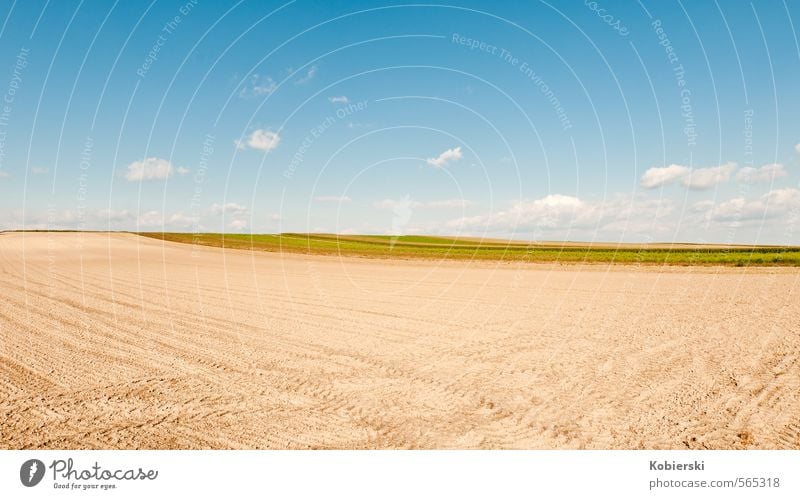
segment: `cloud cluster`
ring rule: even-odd
[[[243,98],[259,97],[272,94],[277,88],[277,83],[269,76],[265,75],[253,74],[242,87],[238,95]]]
[[[744,167],[737,172],[736,179],[738,182],[746,184],[753,184],[763,182],[772,182],[775,178],[785,177],[788,175],[783,164],[775,164],[767,164],[759,168],[749,167]]]
[[[443,167],[450,163],[458,160],[462,158],[462,154],[461,147],[454,147],[456,148],[449,149],[445,151],[440,154],[435,158],[427,158],[427,164],[439,168]]]
[[[139,181],[148,180],[165,179],[173,174],[174,169],[171,163],[167,160],[155,157],[150,157],[140,161],[136,161],[128,165],[125,175],[125,179],[129,181]]]
[[[136,221],[136,225],[142,227],[177,227],[185,229],[193,226],[197,218],[186,215],[182,212],[175,213],[170,215],[164,214],[156,210],[151,210],[140,214]]]
[[[210,209],[211,213],[215,215],[221,215],[223,214],[236,216],[244,214],[247,212],[246,206],[232,202],[221,204],[216,203],[211,205]]]
[[[736,167],[735,163],[730,162],[719,166],[706,168],[692,169],[686,176],[681,179],[681,184],[685,187],[694,190],[704,190],[709,189],[717,185],[728,181]]]
[[[297,80],[296,80],[295,84],[305,84],[309,82],[316,76],[318,69],[317,65],[312,65],[307,71],[305,75]]]
[[[722,165],[705,168],[692,168],[682,165],[672,164],[666,167],[654,167],[647,170],[640,179],[641,188],[651,189],[667,185],[679,181],[683,187],[693,190],[706,190],[729,181],[737,166],[734,162],[729,162]],[[775,163],[764,165],[760,167],[743,167],[736,172],[736,181],[743,184],[752,184],[764,182],[771,182],[778,178],[788,176],[783,164]]]
[[[218,203],[212,204],[209,211],[216,216],[223,216],[227,221],[229,228],[240,231],[246,228],[248,224],[247,219],[249,214],[247,207],[241,204],[233,202],[229,202],[225,203]]]
[[[705,168],[692,168],[674,163],[666,167],[654,167],[647,170],[641,178],[640,184],[643,188],[652,189],[673,183],[679,180],[684,187],[694,190],[705,190],[728,181],[736,167],[735,163],[729,162],[722,165]]]
[[[674,164],[672,164],[666,167],[654,167],[647,170],[641,178],[640,185],[645,188],[651,189],[671,183],[687,175],[692,170],[685,166]]]
[[[559,230],[585,229],[625,231],[663,230],[666,226],[663,219],[674,209],[670,200],[645,200],[619,196],[609,200],[599,201],[587,201],[573,196],[558,194],[552,194],[538,199],[513,201],[508,209],[491,214],[463,217],[449,222],[448,226],[454,229],[493,232],[517,233],[522,232],[543,232]]]
[[[268,152],[277,148],[281,140],[279,135],[275,132],[264,129],[255,129],[244,141],[236,139],[234,142],[238,149],[246,149],[248,148]]]
[[[696,203],[692,206],[692,213],[698,217],[698,221],[709,223],[713,222],[726,226],[737,227],[750,223],[778,219],[786,223],[797,223],[800,216],[800,190],[793,188],[783,188],[770,191],[758,198],[749,200],[743,197],[739,197],[718,203],[711,201],[703,201]]]
[[[376,203],[375,207],[379,209],[394,210],[407,208],[453,209],[462,209],[473,204],[466,199],[455,199],[437,200],[424,202],[412,200],[407,196],[402,199],[384,199]]]
[[[192,227],[197,219],[180,212],[165,214],[157,210],[148,210],[138,213],[125,209],[120,210],[108,208],[84,208],[82,209],[65,209],[54,212],[27,210],[15,210],[0,217],[5,219],[5,228],[18,229],[24,228],[28,229],[55,230],[61,229],[100,230],[136,230],[140,228],[168,228],[172,230],[184,230]]]
[[[346,104],[350,102],[348,97],[346,96],[333,96],[328,98],[329,102],[333,103],[334,104]]]

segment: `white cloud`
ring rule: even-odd
[[[379,209],[390,210],[395,211],[399,209],[403,209],[416,208],[421,206],[423,204],[420,202],[411,200],[407,195],[404,199],[384,199],[376,203],[375,202],[375,207]]]
[[[156,210],[149,210],[139,215],[136,220],[136,225],[142,227],[165,227],[186,228],[192,226],[197,219],[180,212],[169,215],[163,214]],[[116,214],[116,219],[112,218],[112,214],[108,216],[109,221],[122,222],[128,219],[131,214],[124,210]]]
[[[772,190],[757,199],[748,200],[743,197],[738,197],[719,203],[711,201],[704,201],[695,203],[691,210],[698,215],[702,221],[719,223],[723,225],[737,227],[747,222],[786,218],[786,222],[795,222],[800,212],[800,190],[793,188],[786,188]]]
[[[644,188],[651,189],[673,183],[679,180],[684,187],[694,190],[702,190],[710,188],[729,180],[732,173],[736,167],[735,163],[729,162],[719,166],[704,168],[691,168],[682,165],[672,164],[666,167],[654,167],[647,170],[641,178],[640,185]]]
[[[0,170],[0,178],[7,178],[11,175],[9,173],[3,170]]]
[[[183,227],[189,227],[194,225],[198,222],[198,217],[194,216],[186,215],[181,212],[173,214],[166,218],[166,225],[171,225]]]
[[[90,218],[93,217],[99,220],[110,222],[127,222],[133,220],[134,217],[132,213],[127,210],[115,210],[107,208],[108,209],[101,209],[89,214]]]
[[[108,208],[98,209],[76,209],[63,209],[55,211],[17,210],[0,215],[0,219],[6,217],[0,224],[0,228],[4,222],[8,228],[52,230],[62,229],[67,230],[137,230],[141,228],[155,228],[178,231],[197,227],[198,218],[179,212],[171,214],[163,214],[156,210],[148,210],[138,213],[123,209],[112,209]]]
[[[380,209],[395,210],[403,208],[420,208],[443,209],[462,209],[473,204],[472,202],[464,199],[457,199],[439,200],[423,202],[411,200],[407,197],[402,199],[391,199],[387,198],[375,203],[375,207]]]
[[[684,176],[680,181],[683,186],[693,190],[703,190],[711,188],[721,183],[726,182],[730,179],[731,174],[736,168],[735,163],[730,162],[723,165],[713,167],[697,169],[692,169],[688,175]]]
[[[280,137],[277,133],[263,129],[255,129],[245,141],[236,140],[234,141],[238,149],[244,149],[249,148],[268,152],[278,147],[280,141]]]
[[[443,152],[435,158],[428,158],[426,163],[435,167],[443,167],[449,163],[456,161],[462,158],[461,147],[454,147],[456,148],[449,149]]]
[[[233,219],[229,224],[230,227],[235,230],[242,230],[246,228],[247,226],[247,221],[243,219]]]
[[[761,182],[772,182],[774,179],[787,176],[788,174],[785,170],[784,165],[775,163],[764,165],[759,168],[747,167],[742,168],[737,172],[736,179],[739,183],[751,184]]]
[[[155,157],[150,157],[140,161],[136,161],[128,165],[125,177],[128,181],[137,181],[159,179],[165,179],[172,175],[173,171],[173,165],[167,160]]]
[[[650,189],[662,186],[673,182],[683,177],[689,173],[691,169],[685,166],[674,164],[672,164],[666,167],[654,167],[647,170],[641,178],[640,185],[645,188]]]
[[[236,216],[245,214],[247,211],[247,207],[243,205],[232,202],[222,204],[214,203],[210,208],[211,213],[215,215],[220,215],[224,214],[229,215]]]
[[[349,101],[348,97],[344,96],[334,96],[328,98],[329,102],[336,104],[336,103],[340,103],[344,104],[349,103]]]
[[[155,210],[150,210],[139,215],[137,221],[137,225],[142,226],[158,226],[163,225],[164,218],[159,211]]]
[[[228,227],[234,230],[240,231],[246,228],[248,225],[247,217],[249,212],[246,206],[235,202],[229,202],[227,203],[216,203],[211,205],[210,212],[214,215],[219,216],[223,216],[227,219]]]
[[[306,75],[296,80],[296,84],[304,84],[310,81],[316,76],[318,69],[317,65],[312,65],[307,71]]]
[[[32,166],[31,171],[34,175],[40,175],[45,174],[49,172],[48,168],[37,167],[33,167]]]
[[[447,224],[450,228],[458,230],[474,230],[494,232],[567,231],[575,229],[646,231],[660,230],[665,226],[662,219],[672,211],[672,203],[667,200],[646,200],[632,199],[620,196],[605,201],[595,202],[583,200],[573,196],[552,194],[539,199],[513,201],[509,209],[486,215],[464,217],[451,221]]]
[[[353,200],[348,196],[319,196],[314,198],[314,201],[324,203],[349,203]]]
[[[795,145],[795,150],[799,155],[800,153],[800,143],[799,143]]]
[[[472,202],[464,199],[449,199],[445,200],[430,201],[423,203],[423,207],[428,208],[459,209],[464,208],[473,204]]]
[[[103,230],[110,225],[115,229],[118,222],[133,222],[137,218],[127,210],[93,209],[78,210],[70,209],[63,209],[54,211],[34,210],[28,210],[14,210],[0,214],[0,218],[5,224],[5,228],[24,229],[38,229],[42,230],[53,229],[94,229]]]
[[[177,172],[182,176],[186,175],[186,174],[190,173],[190,170],[187,168],[181,166],[177,168]]]
[[[265,75],[253,74],[241,89],[238,95],[243,98],[253,97],[257,97],[272,94],[277,88],[277,83],[270,77]]]

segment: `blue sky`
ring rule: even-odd
[[[255,232],[312,231],[348,233],[441,234],[557,240],[676,241],[800,244],[800,98],[799,5],[786,2],[494,2],[462,1],[426,6],[387,1],[212,2],[208,1],[103,2],[93,1],[4,1],[0,7],[0,93],[0,229],[41,228]]]

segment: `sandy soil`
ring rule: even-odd
[[[674,268],[401,262],[244,252],[169,243],[126,234],[0,234],[0,446],[6,448],[800,448],[800,271],[789,269]]]

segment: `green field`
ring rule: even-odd
[[[300,234],[290,233],[255,235],[243,234],[142,232],[138,235],[169,241],[235,249],[325,255],[355,256],[377,258],[475,260],[577,263],[601,263],[667,265],[781,266],[800,266],[800,247],[716,245],[674,244],[667,243],[641,244],[582,243],[560,242],[528,242],[418,236],[387,236],[367,235],[349,236],[329,234]]]

